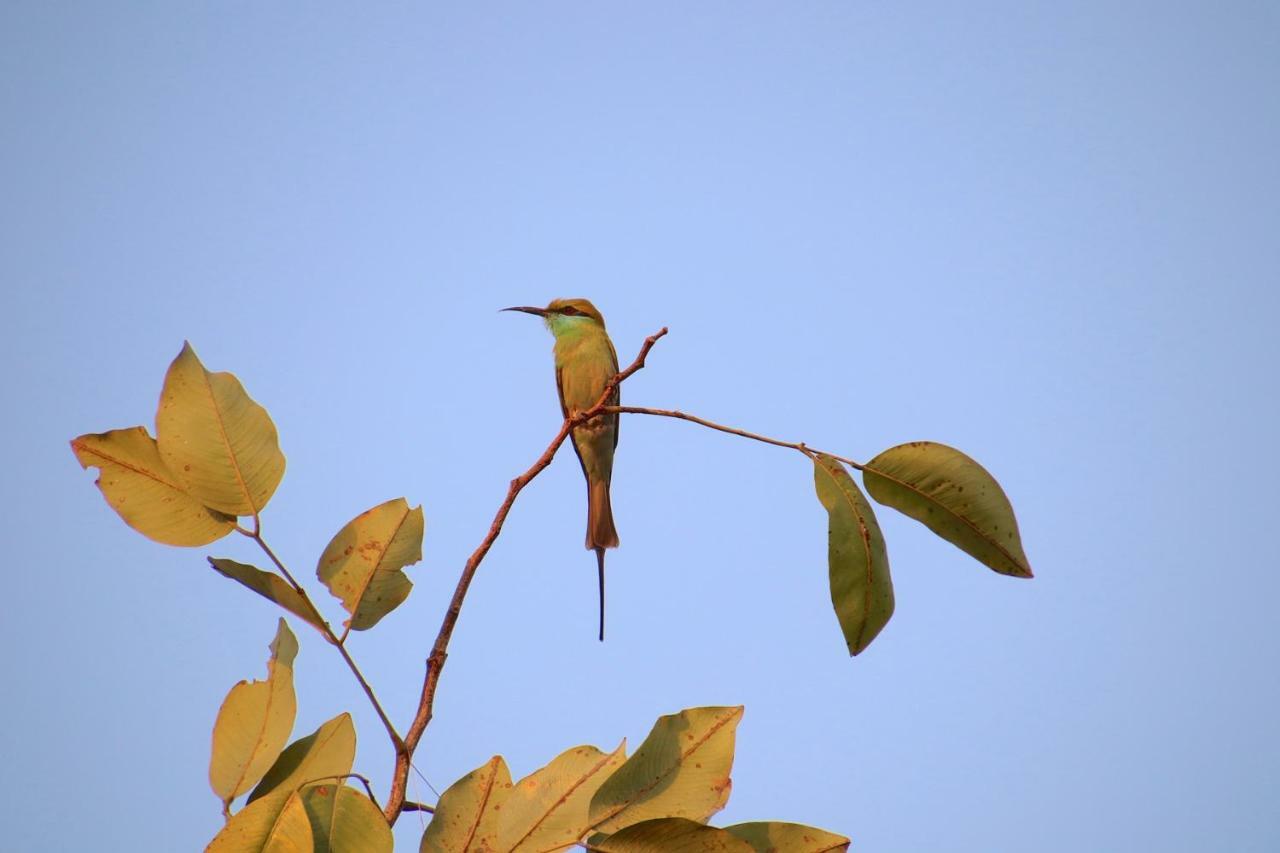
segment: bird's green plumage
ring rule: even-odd
[[[602,314],[586,299],[556,299],[544,309],[528,308],[513,309],[541,315],[554,336],[555,375],[562,411],[566,417],[588,410],[598,402],[608,382],[618,371],[616,353],[606,331]],[[617,547],[619,542],[612,516],[610,490],[614,453],[618,438],[618,414],[603,414],[574,429],[572,442],[588,485],[588,515],[585,546],[596,551],[600,586],[600,636],[603,640],[603,549]],[[619,404],[620,396],[616,388],[608,401],[613,405]]]

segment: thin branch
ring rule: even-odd
[[[716,423],[681,411],[629,406],[607,406],[602,409],[604,413],[652,415],[683,420],[701,425],[712,429],[769,444],[796,450],[811,458],[817,452],[844,463],[858,470],[863,470],[865,466],[861,463],[845,457],[811,448],[802,442],[790,442],[769,437]]]
[[[373,804],[377,807],[377,800],[373,792],[370,780],[362,774],[352,773],[327,775],[308,780],[299,785],[300,788],[329,779],[342,780],[353,778],[361,782]]]
[[[644,366],[647,355],[657,340],[668,333],[665,327],[646,339],[633,363],[610,379],[595,405],[564,420],[556,436],[530,468],[510,482],[505,500],[497,511],[486,536],[467,560],[427,661],[420,703],[414,718],[397,753],[396,765],[387,806],[383,811],[388,822],[394,824],[404,805],[409,769],[412,757],[432,717],[435,694],[442,669],[447,657],[447,649],[469,587],[480,564],[497,538],[518,495],[525,486],[550,464],[558,450],[574,429],[606,411],[607,403],[620,384]]]
[[[426,804],[412,801],[404,801],[401,806],[401,812],[425,812],[431,814],[435,814],[435,808]]]
[[[351,773],[346,775],[350,778],[355,778],[361,782],[366,791],[368,796],[376,808],[377,806],[377,799],[372,789],[370,780],[361,774]]]
[[[322,615],[310,600],[301,584],[296,580],[261,536],[260,531],[256,530],[246,534],[255,541],[294,589],[303,597],[313,614],[320,617],[320,621],[324,622]],[[326,635],[332,635],[332,630],[326,630]]]
[[[315,618],[315,622],[322,627],[322,631],[328,641],[335,646],[360,685],[383,724],[398,754],[403,748],[403,741],[356,663],[307,594],[305,588],[296,580],[263,539],[259,530],[256,526],[254,531],[248,534],[260,547],[289,583],[297,592]]]

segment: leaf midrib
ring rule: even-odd
[[[97,448],[86,445],[79,438],[71,442],[75,448],[85,453],[130,471],[181,493],[188,497],[192,497],[183,487],[176,483],[161,478],[158,473],[144,468],[140,468],[134,465],[112,456]],[[101,469],[101,465],[95,466]],[[167,465],[164,470],[168,471]]]

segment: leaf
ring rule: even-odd
[[[290,744],[277,759],[248,798],[250,804],[262,798],[273,799],[280,808],[286,797],[304,785],[320,780],[339,777],[350,772],[354,759],[356,744],[355,731],[349,714],[342,713],[322,725],[313,733]]]
[[[512,789],[509,771],[502,756],[495,756],[485,764],[460,779],[447,789],[438,801],[435,812],[420,842],[420,853],[465,853],[470,850],[485,849],[480,840],[497,835],[502,806]]]
[[[589,846],[589,850],[607,853],[752,853],[753,847],[747,842],[724,830],[683,818],[664,817],[633,824]]]
[[[83,468],[98,467],[101,472],[96,484],[109,504],[129,526],[151,539],[164,544],[180,546],[202,546],[225,536],[234,528],[235,518],[208,508],[186,491],[185,487],[161,459],[156,442],[143,426],[94,434],[85,434],[71,441],[72,450]]]
[[[884,540],[872,508],[841,463],[825,454],[814,454],[815,487],[819,499],[829,513],[828,556],[831,599],[850,653],[856,655],[865,650],[891,618],[894,608],[894,595]]]
[[[294,724],[296,709],[296,701],[293,684],[293,664],[298,648],[296,639],[284,621],[280,618],[267,666],[268,675],[265,681],[239,682],[230,690],[219,711],[213,730],[209,776],[212,788],[227,807],[234,798],[247,791],[260,780],[280,755]]]
[[[994,478],[977,462],[954,448],[933,442],[921,441],[896,446],[880,454],[865,465],[863,475],[867,490],[875,500],[923,523],[936,534],[953,544],[996,572],[1017,577],[1031,578],[1032,572],[1022,546],[1012,508],[1004,492]]]
[[[301,798],[295,793],[278,802],[268,799],[255,802],[234,815],[206,848],[206,853],[311,853],[313,846],[311,824]]]
[[[850,845],[850,839],[822,830],[800,824],[769,821],[736,824],[725,828],[727,832],[748,842],[757,853],[828,853],[832,851],[846,851]]]
[[[250,398],[234,374],[207,372],[188,342],[171,365],[166,376],[156,417],[157,437],[160,455],[192,495],[209,507],[232,516],[256,515],[267,503],[284,475],[285,459],[279,448],[276,429],[265,409]]]
[[[365,794],[346,785],[331,783],[311,785],[301,790],[301,799],[310,822],[315,853],[391,853],[393,846],[392,832],[383,814]]]
[[[323,624],[307,604],[300,594],[283,579],[279,575],[259,569],[253,566],[222,558],[207,558],[212,567],[221,574],[238,582],[269,600],[274,602],[301,619],[323,632]]]
[[[598,789],[590,804],[589,822],[598,832],[613,833],[625,826],[656,817],[683,817],[701,821],[723,808],[729,796],[734,748],[734,734],[743,712],[742,706],[693,708],[659,718],[650,733],[634,754]]]
[[[616,750],[607,754],[593,746],[579,746],[566,751],[545,766],[516,783],[502,806],[501,828],[494,849],[530,853],[563,849],[580,839],[590,827],[589,806],[594,793],[625,760],[625,739]]]
[[[383,617],[406,599],[413,584],[400,569],[420,560],[424,523],[421,506],[410,510],[405,498],[397,498],[379,505],[361,514],[344,526],[325,548],[317,567],[317,575],[335,597],[339,598],[352,617],[345,623],[349,630],[365,630],[372,627]]]

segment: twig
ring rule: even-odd
[[[607,406],[602,409],[603,413],[627,414],[637,414],[666,417],[688,421],[716,430],[769,444],[796,450],[812,458],[813,454],[820,453],[844,463],[858,470],[863,470],[865,466],[861,463],[845,457],[811,448],[802,442],[788,442],[716,423],[681,411],[629,406]]]
[[[434,699],[441,672],[447,656],[447,649],[464,600],[477,569],[501,531],[504,523],[518,495],[526,485],[548,466],[572,430],[607,410],[607,402],[620,384],[644,366],[647,355],[657,340],[668,333],[665,327],[646,339],[633,363],[609,380],[596,404],[589,409],[566,418],[554,439],[530,468],[510,482],[505,500],[497,511],[487,535],[467,560],[427,661],[420,704],[402,743],[397,743],[396,765],[387,805],[383,813],[389,823],[394,824],[404,805],[409,769],[412,757],[432,717]]]
[[[403,748],[403,741],[356,663],[307,594],[305,588],[296,580],[263,539],[256,523],[253,531],[240,531],[254,540],[274,564],[288,582],[297,592],[315,618],[315,623],[321,627],[326,639],[337,649],[365,693],[384,726],[398,753]]]
[[[431,814],[435,814],[435,808],[422,803],[411,801],[404,801],[401,806],[401,812],[425,812]]]
[[[370,780],[361,774],[357,773],[347,773],[345,774],[336,774],[323,776],[308,780],[299,785],[299,789],[308,785],[314,784],[328,779],[343,780],[350,778],[354,778],[361,782],[367,793],[371,801],[377,806],[377,801],[372,789]]]
[[[377,800],[372,789],[370,781],[368,778],[360,774],[354,773],[348,773],[347,777],[357,779],[361,782],[373,804],[377,807]]]

